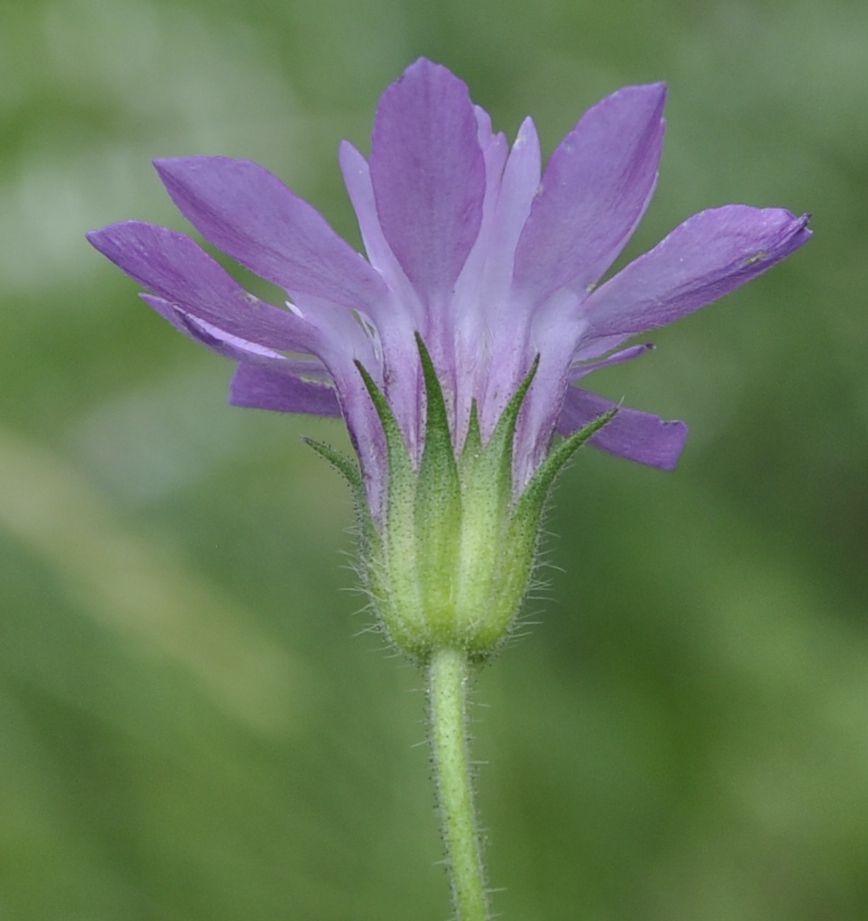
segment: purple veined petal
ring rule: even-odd
[[[620,335],[607,337],[597,338],[587,341],[580,342],[573,357],[573,362],[580,362],[598,358],[607,354],[618,348],[630,336]]]
[[[526,117],[520,128],[503,170],[480,295],[480,306],[487,318],[487,330],[475,345],[481,357],[477,378],[473,389],[478,398],[483,433],[489,434],[506,401],[519,384],[533,357],[528,346],[531,300],[514,295],[511,291],[515,249],[539,186],[541,157],[538,136],[532,120]]]
[[[603,275],[625,245],[645,211],[656,182],[664,131],[665,84],[625,87],[591,108],[555,151],[544,174],[541,190],[534,202],[516,253],[515,284],[541,302],[559,287],[568,286],[582,294]]]
[[[256,163],[223,157],[191,157],[154,161],[157,172],[177,207],[208,241],[261,277],[284,288],[294,297],[309,295],[351,308],[369,308],[385,295],[384,285],[375,271],[339,236],[313,207],[290,191],[278,178]]]
[[[566,288],[560,290],[532,315],[525,355],[540,357],[538,369],[525,399],[519,419],[514,450],[514,481],[518,489],[522,489],[547,454],[565,392],[568,386],[572,357],[587,324],[578,309],[579,296]]]
[[[730,205],[696,214],[678,227],[653,249],[637,259],[592,294],[582,308],[589,322],[588,337],[627,335],[666,325],[722,297],[765,271],[803,245],[812,236],[807,227],[808,215],[798,217],[783,209],[760,209],[742,205]]]
[[[319,335],[309,325],[294,315],[265,303],[247,292],[212,258],[186,235],[158,226],[136,221],[115,224],[87,235],[90,243],[135,280],[161,298],[180,307],[185,312],[242,339],[271,349],[304,352],[314,352]]]
[[[371,311],[374,320],[382,320],[384,326],[389,321],[394,322],[394,313],[396,309],[411,315],[413,322],[411,330],[420,325],[423,312],[416,293],[383,234],[375,201],[368,163],[359,151],[347,141],[342,141],[339,150],[339,160],[345,184],[355,212],[365,248],[372,266],[382,275],[395,297],[394,302]]]
[[[424,328],[424,309],[414,289],[383,235],[375,201],[368,163],[357,149],[347,141],[342,141],[339,151],[339,159],[346,187],[356,214],[366,251],[373,267],[384,277],[389,289],[389,298],[370,313],[378,328],[382,349],[384,364],[390,368],[389,382],[384,382],[386,395],[406,437],[411,454],[415,457],[421,444],[419,431],[420,417],[421,382],[418,356],[413,335],[415,330]]]
[[[495,138],[495,134],[493,130],[492,120],[489,113],[481,106],[474,104],[473,107],[474,113],[477,123],[477,136],[480,147],[484,154],[487,148]]]
[[[485,287],[492,247],[498,228],[498,205],[504,168],[508,153],[506,137],[501,133],[492,133],[490,116],[482,109],[476,106],[475,111],[479,126],[479,141],[485,162],[486,186],[479,233],[457,280],[447,309],[432,316],[429,334],[433,356],[441,354],[445,377],[443,381],[456,449],[460,451],[469,421],[473,397],[479,393],[490,361],[487,345],[492,330],[487,308],[491,302],[491,294]],[[442,346],[451,341],[453,350]]]
[[[425,303],[445,301],[479,233],[485,189],[485,167],[478,139],[478,122],[465,84],[443,67],[422,58],[406,70],[403,76],[386,90],[380,102],[373,131],[370,170],[380,222],[385,237],[406,274]]]
[[[223,357],[238,363],[244,362],[250,364],[274,369],[277,373],[292,374],[314,378],[320,378],[322,383],[327,383],[329,378],[328,371],[321,361],[313,357],[298,359],[289,359],[284,354],[232,335],[211,324],[191,316],[169,302],[151,295],[141,294],[141,299],[179,331],[183,334]]]
[[[492,132],[490,115],[478,106],[474,106],[474,112],[478,125],[478,140],[485,168],[485,188],[482,205],[482,216],[477,236],[457,279],[452,300],[453,322],[460,322],[469,313],[479,316],[483,313],[479,303],[464,304],[468,297],[478,301],[483,273],[491,251],[492,239],[497,227],[497,212],[503,174],[508,152],[508,146],[504,134]]]
[[[646,465],[665,470],[674,470],[685,445],[688,432],[686,424],[679,421],[665,421],[654,415],[633,409],[620,407],[616,416],[590,440],[589,444],[612,454]],[[564,436],[570,435],[604,413],[619,405],[605,398],[578,388],[569,387],[557,425],[557,431]]]
[[[304,380],[271,368],[243,362],[238,365],[230,385],[230,403],[235,406],[289,413],[305,414],[326,417],[338,417],[341,413],[335,391],[331,386]]]
[[[505,165],[498,197],[495,225],[489,247],[485,289],[489,302],[499,314],[506,308],[516,309],[507,298],[507,292],[511,286],[517,245],[529,215],[534,198],[540,186],[541,157],[539,140],[533,120],[529,117],[522,123]]]
[[[615,352],[603,358],[585,362],[580,364],[574,364],[571,369],[570,378],[573,383],[595,372],[608,367],[632,361],[654,350],[655,346],[650,343],[643,343]]]

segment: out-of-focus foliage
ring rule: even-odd
[[[562,480],[551,519],[549,588],[530,608],[539,624],[479,678],[476,741],[493,882],[509,887],[495,901],[507,920],[855,921],[868,915],[868,375],[867,371],[868,7],[859,2],[587,3],[570,0],[457,2],[35,0],[4,6],[0,45],[0,261],[2,413],[0,428],[0,916],[18,921],[391,921],[439,921],[448,911],[428,779],[419,677],[370,635],[341,552],[350,549],[351,506],[335,475],[300,443],[301,432],[342,442],[338,425],[232,410],[223,401],[230,368],[179,337],[135,299],[135,288],[84,244],[85,230],[131,216],[183,227],[147,164],[152,156],[218,152],[263,161],[357,240],[335,159],[341,136],[364,146],[378,93],[419,53],[449,64],[509,132],[531,111],[549,150],[588,105],[622,84],[663,78],[671,84],[668,140],[657,197],[630,252],[640,252],[693,211],[734,200],[813,211],[816,237],[796,258],[723,303],[655,337],[657,353],[600,379],[607,394],[692,424],[692,438],[678,473],[660,474],[586,452]]]

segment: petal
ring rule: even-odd
[[[685,423],[677,421],[665,421],[654,415],[632,409],[621,407],[615,417],[591,439],[590,444],[607,452],[636,462],[666,470],[674,470],[685,444],[688,430]],[[561,435],[568,436],[601,415],[619,405],[607,399],[580,389],[571,387],[568,391],[556,428]]]
[[[492,307],[501,309],[506,305],[505,296],[512,279],[517,245],[531,210],[532,203],[540,185],[541,156],[538,135],[532,119],[528,117],[522,123],[505,165],[498,199],[495,226],[490,246],[486,291],[490,294]]]
[[[516,247],[540,182],[540,147],[535,125],[529,117],[522,124],[508,157],[503,171],[488,248],[488,257],[479,299],[487,321],[487,328],[483,335],[478,336],[475,345],[479,359],[476,383],[473,389],[478,401],[482,428],[486,435],[490,433],[505,404],[521,381],[533,358],[529,343],[530,303],[525,299],[514,299],[510,295]]]
[[[628,336],[619,335],[588,340],[584,340],[580,342],[573,357],[574,362],[584,361],[598,358],[615,349],[623,343]]]
[[[205,346],[213,352],[238,363],[243,362],[273,369],[282,374],[290,374],[321,379],[324,384],[329,380],[328,372],[322,362],[314,358],[293,360],[278,352],[232,335],[211,324],[191,316],[167,301],[144,293],[140,298],[184,335]]]
[[[605,357],[573,366],[570,377],[573,382],[577,381],[597,371],[611,366],[629,362],[648,353],[656,347],[650,343],[644,343],[615,352]]]
[[[493,302],[492,293],[486,287],[495,238],[499,224],[497,212],[503,174],[509,148],[505,135],[492,133],[490,116],[478,106],[476,112],[479,129],[479,141],[485,164],[486,186],[479,232],[453,289],[448,308],[433,315],[427,331],[432,356],[439,364],[457,450],[459,450],[469,422],[472,400],[479,395],[489,362],[484,358],[493,324],[487,314]]]
[[[294,296],[309,295],[352,308],[367,307],[384,295],[382,281],[360,255],[338,236],[316,210],[289,190],[282,182],[262,167],[250,161],[219,157],[192,157],[155,161],[155,166],[165,186],[178,208],[207,240],[258,275],[282,287]]]
[[[346,187],[354,209],[366,251],[372,266],[383,276],[392,292],[398,295],[401,308],[418,317],[421,313],[416,295],[383,234],[375,201],[368,163],[357,149],[347,141],[342,141],[339,151],[339,159]],[[376,318],[387,318],[386,310],[371,314]]]
[[[269,348],[302,352],[312,351],[312,331],[298,317],[263,302],[247,292],[189,237],[166,228],[130,220],[88,234],[88,240],[94,247],[142,285],[196,318],[212,324],[232,335]]]
[[[269,410],[288,413],[298,413],[329,417],[340,416],[340,408],[333,388],[319,383],[305,381],[274,369],[240,362],[230,384],[230,403],[236,406]]]
[[[497,210],[505,164],[509,150],[505,135],[492,133],[490,116],[481,107],[474,107],[478,125],[478,139],[485,169],[485,186],[479,230],[456,283],[450,307],[455,321],[460,322],[469,312],[481,319],[482,313],[479,296],[483,273],[491,253],[492,239],[497,227]],[[475,301],[471,304],[463,303],[468,296]]]
[[[760,209],[742,205],[731,205],[702,212],[685,221],[652,250],[637,259],[599,289],[585,302],[584,309],[589,322],[588,337],[632,334],[668,324],[720,298],[759,275],[803,245],[812,234],[807,228],[808,215],[797,217],[784,209]]]
[[[664,123],[662,115],[666,93],[665,84],[625,87],[590,109],[552,155],[520,241],[516,257],[515,280],[518,287],[527,290],[538,303],[559,287],[569,285],[578,293],[599,280],[626,243],[644,213],[654,189],[662,146]]]
[[[412,283],[426,303],[446,297],[457,277],[479,232],[485,188],[485,168],[477,134],[477,120],[466,85],[444,68],[420,58],[384,93],[378,109],[372,139],[371,174],[378,213],[385,238]]]
[[[578,308],[579,297],[568,289],[562,289],[533,314],[525,347],[527,356],[539,355],[539,363],[536,374],[524,402],[518,424],[514,448],[514,462],[515,482],[520,489],[547,455],[569,381],[570,368],[576,347],[586,325]]]
[[[424,328],[424,311],[416,293],[382,233],[367,161],[352,145],[345,141],[340,146],[340,162],[346,186],[352,202],[371,264],[380,272],[388,284],[390,297],[372,317],[377,323],[384,363],[389,369],[389,380],[384,382],[384,390],[404,433],[413,457],[420,446],[419,417],[420,384],[418,354],[413,335],[415,330]]]

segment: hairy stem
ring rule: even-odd
[[[490,916],[484,869],[476,820],[467,743],[466,710],[469,663],[465,651],[442,647],[433,653],[428,666],[429,678],[430,732],[441,828],[451,886],[456,921],[488,921]]]

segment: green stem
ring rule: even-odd
[[[452,892],[456,921],[488,921],[490,916],[484,870],[476,819],[468,753],[466,722],[466,706],[469,665],[466,653],[458,649],[442,648],[433,653],[428,666],[429,678],[430,731],[441,828]]]

